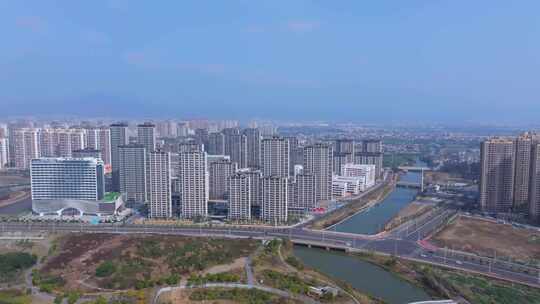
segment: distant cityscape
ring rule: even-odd
[[[178,123],[171,121],[147,122],[131,125],[124,123],[97,125],[83,122],[76,126],[60,123],[46,123],[39,127],[26,123],[10,123],[0,129],[0,162],[2,167],[30,171],[33,212],[39,216],[83,215],[102,216],[120,215],[125,209],[146,207],[148,218],[180,218],[190,220],[209,219],[209,209],[221,211],[219,219],[248,222],[285,223],[300,219],[320,208],[324,209],[332,199],[361,194],[373,186],[383,175],[383,146],[381,140],[372,139],[357,141],[348,138],[322,139],[279,135],[275,127],[269,126],[239,128],[236,121],[222,121],[215,123],[196,121]]]
[[[360,194],[368,190],[384,177],[384,170],[403,160],[402,155],[418,155],[436,170],[452,164],[478,164],[478,172],[468,177],[478,181],[477,203],[481,212],[524,216],[536,223],[540,218],[540,136],[533,133],[501,137],[432,129],[416,130],[316,124],[278,127],[268,122],[251,122],[244,128],[235,120],[213,121],[208,120],[127,122],[33,122],[21,120],[0,125],[0,168],[29,171],[31,177],[32,209],[36,216],[49,216],[71,214],[96,216],[105,218],[125,214],[127,209],[143,210],[146,217],[157,219],[176,218],[199,221],[211,218],[238,222],[283,223],[299,220],[317,211],[324,211],[333,201]],[[452,143],[461,145],[458,150],[447,148]]]

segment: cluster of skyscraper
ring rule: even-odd
[[[8,137],[0,137],[0,166],[9,164],[12,167],[22,169],[30,169],[30,164],[32,159],[43,157],[94,157],[99,156],[103,161],[107,165],[111,163],[110,131],[108,127],[92,128],[59,128],[55,127],[43,128],[19,127],[15,125],[8,128]]]
[[[483,211],[495,213],[507,213],[514,212],[527,213],[532,220],[540,221],[540,136],[532,133],[525,133],[515,138],[494,138],[484,141],[481,145],[481,172],[479,189],[480,193],[480,205]]]
[[[67,178],[76,164],[85,167],[90,159],[97,159],[96,166],[103,166],[104,170],[97,170],[94,178],[99,186],[104,177],[98,174],[110,172],[110,181],[107,185],[108,191],[120,192],[128,204],[147,204],[150,218],[168,218],[177,216],[188,219],[207,218],[209,211],[209,202],[226,205],[229,219],[247,221],[255,219],[273,223],[287,222],[290,216],[304,214],[316,207],[319,202],[331,200],[333,191],[333,176],[358,180],[361,176],[350,173],[362,171],[364,176],[379,178],[382,166],[382,146],[380,141],[367,141],[357,144],[351,140],[339,140],[332,142],[299,143],[298,138],[278,136],[268,130],[263,133],[257,128],[242,129],[234,127],[211,132],[204,128],[190,130],[181,136],[157,136],[157,126],[152,123],[137,124],[135,137],[128,136],[133,133],[125,123],[114,123],[107,127],[43,128],[14,127],[8,129],[9,138],[0,143],[0,153],[4,148],[12,166],[37,172],[52,162],[63,165],[63,179]],[[162,124],[160,133],[183,130],[181,125],[171,126]],[[356,165],[371,165],[367,168],[353,167]],[[76,179],[80,183],[88,183],[83,179]],[[75,195],[66,199],[81,199]],[[41,159],[33,165],[32,159]],[[46,174],[54,175],[54,170]]]

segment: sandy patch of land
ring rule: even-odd
[[[498,257],[508,257],[523,261],[540,260],[540,232],[524,229],[512,227],[511,225],[496,223],[491,221],[461,216],[431,238],[431,241],[439,247],[446,247],[473,253],[484,256],[494,256],[496,252]]]
[[[209,268],[204,271],[203,270],[203,274],[215,274],[225,272],[229,272],[234,270],[243,269],[245,264],[246,258],[247,257],[243,257],[235,260],[231,263],[229,264],[217,265]]]

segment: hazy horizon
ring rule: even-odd
[[[0,54],[0,79],[3,88],[0,92],[1,117],[16,116],[68,116],[155,118],[191,117],[248,120],[254,118],[283,120],[382,123],[422,122],[451,124],[474,123],[526,124],[537,122],[540,109],[538,85],[540,78],[540,20],[537,16],[540,3],[528,0],[517,3],[502,1],[383,1],[360,3],[356,1],[231,1],[221,2],[189,1],[137,2],[121,0],[90,2],[57,1],[54,6],[47,2],[11,1],[0,4],[1,32],[4,41]]]

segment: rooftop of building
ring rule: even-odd
[[[120,197],[121,193],[117,192],[107,192],[104,197],[103,200],[104,201],[114,201]]]
[[[88,162],[102,162],[102,160],[91,157],[83,157],[79,158],[75,157],[42,157],[40,158],[32,159],[32,162],[48,162],[52,163],[57,162],[83,162],[81,161]]]

